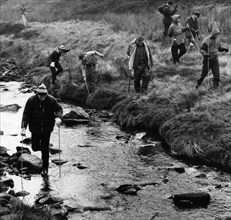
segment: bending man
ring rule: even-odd
[[[92,83],[98,83],[98,70],[97,57],[95,56],[104,57],[104,55],[96,51],[87,51],[89,52],[85,52],[79,55],[79,59],[81,60],[81,69],[83,77],[85,82]]]

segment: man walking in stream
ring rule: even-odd
[[[55,124],[59,127],[61,123],[62,113],[63,115],[63,108],[59,105],[54,97],[48,94],[47,89],[43,83],[38,88],[36,94],[29,98],[26,103],[23,114],[21,126],[21,136],[25,136],[26,129],[29,124],[29,129],[31,133],[32,143],[32,151],[41,151],[41,153],[43,164],[43,169],[41,174],[44,176],[48,174],[49,160],[49,148],[50,136]]]

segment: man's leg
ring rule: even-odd
[[[196,88],[199,88],[202,83],[204,79],[207,75],[209,71],[210,67],[210,64],[209,59],[204,58],[203,61],[202,73],[199,79],[198,79]]]
[[[171,50],[173,62],[175,65],[177,61],[178,63],[178,46],[176,45],[172,45]]]
[[[52,84],[55,84],[56,76],[56,68],[54,67],[50,67],[50,68],[52,75]]]
[[[145,67],[142,71],[142,83],[141,92],[142,92],[146,93],[147,91],[148,85],[150,78],[150,72],[148,67]]]
[[[178,48],[180,51],[177,58],[178,62],[177,60],[178,63],[180,59],[186,52],[186,50],[185,43],[178,45]]]
[[[40,151],[41,149],[41,134],[39,133],[32,133],[31,136],[31,143],[32,141],[31,146],[33,151]]]
[[[134,86],[136,93],[139,93],[141,88],[140,89],[140,84],[142,73],[142,69],[136,69],[138,68],[134,69]]]
[[[49,150],[50,134],[52,133],[44,133],[42,134],[41,143],[41,150],[42,154],[43,166],[43,170],[46,170],[48,173],[49,161]]]
[[[57,68],[56,75],[56,76],[63,71],[63,69],[59,62],[55,62],[55,67]]]
[[[220,78],[219,63],[218,59],[216,59],[212,61],[211,64],[211,68],[213,76],[213,88],[216,89],[219,87]]]

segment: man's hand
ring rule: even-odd
[[[20,135],[21,133],[21,136],[26,136],[26,128],[22,128],[21,131]]]
[[[84,81],[86,81],[86,76],[83,77]]]
[[[60,126],[62,122],[63,121],[59,118],[55,118],[55,123],[57,127],[61,127]]]
[[[51,62],[50,65],[50,67],[55,67],[55,62]]]
[[[229,52],[229,49],[227,48],[224,49],[225,52]]]

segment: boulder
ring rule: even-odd
[[[207,207],[207,206],[210,202],[210,195],[208,193],[204,192],[195,192],[193,193],[189,193],[175,194],[173,197],[174,204],[183,208],[196,207]]]
[[[89,119],[89,114],[80,107],[77,107],[73,110],[72,110],[68,113],[63,116],[63,119]]]
[[[40,173],[42,169],[42,164],[43,164],[41,159],[34,155],[29,154],[27,153],[23,153],[19,158],[17,164],[18,169],[20,169],[22,167],[27,167],[29,172],[32,173]]]
[[[13,188],[14,187],[14,183],[13,179],[12,179],[8,177],[5,177],[1,179],[0,183],[8,187]]]
[[[7,154],[7,149],[4,147],[0,146],[0,156],[9,156],[8,152]]]
[[[63,100],[71,101],[75,103],[77,105],[81,105],[81,106],[85,104],[88,94],[88,93],[86,89],[84,84],[79,86],[79,85],[72,83],[68,83],[70,84],[64,84],[61,89],[60,94],[60,98]]]

